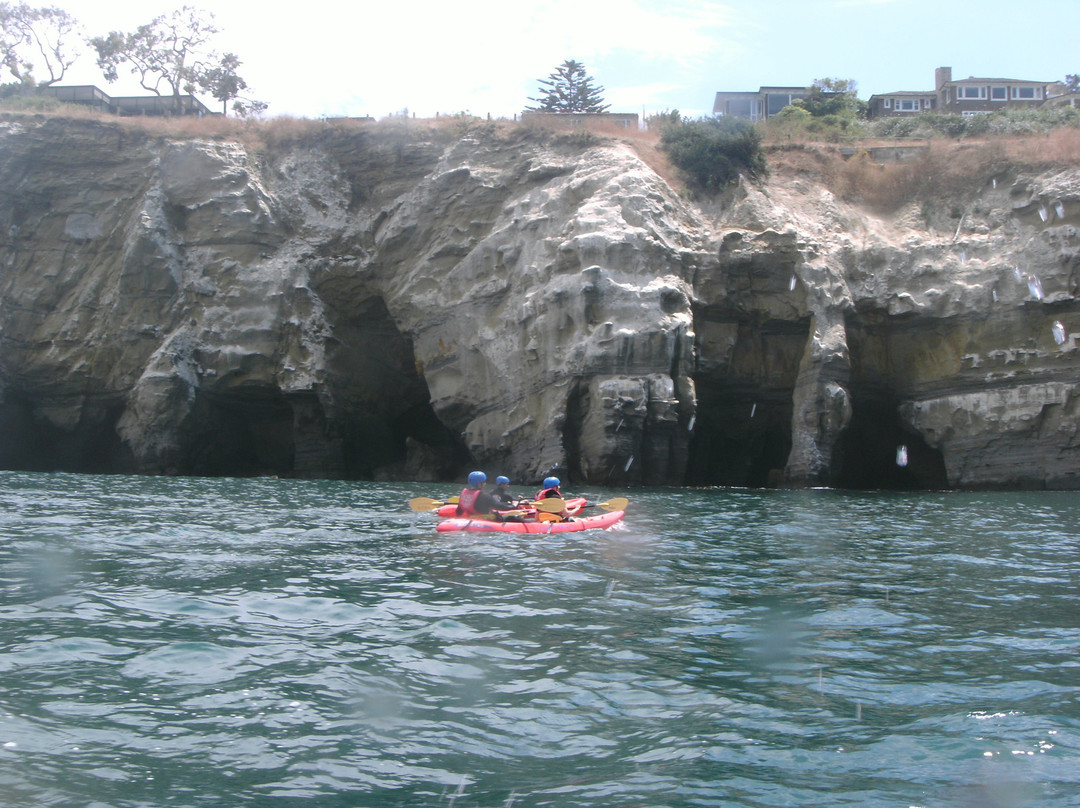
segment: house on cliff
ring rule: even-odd
[[[872,95],[869,100],[867,111],[868,117],[901,117],[914,115],[937,110],[937,93],[930,91],[902,91],[890,93]]]
[[[784,86],[761,86],[758,91],[741,91],[717,92],[714,101],[713,114],[719,116],[727,116],[755,121],[767,119],[775,115],[783,108],[790,105],[797,99],[804,99],[810,96],[810,87]]]
[[[940,67],[935,70],[935,90],[920,92],[895,92],[872,95],[868,102],[868,116],[872,118],[908,116],[930,111],[967,115],[989,112],[1009,107],[1035,107],[1050,103],[1073,103],[1078,94],[1068,93],[1063,83],[1003,78],[986,78],[970,77],[958,80],[953,80],[951,67]]]
[[[63,102],[89,106],[100,111],[125,116],[139,115],[152,116],[190,115],[200,116],[220,114],[212,111],[194,95],[188,94],[178,96],[164,95],[110,97],[94,85],[81,85],[61,86],[51,85],[38,88],[38,94],[49,96]]]
[[[1007,107],[1032,107],[1046,105],[1065,105],[1080,107],[1080,92],[1069,91],[1064,83],[1000,78],[975,78],[953,80],[951,67],[938,67],[935,72],[935,89],[925,91],[899,91],[873,95],[868,99],[868,117],[905,117],[933,111],[966,115],[992,111]],[[810,97],[810,88],[793,86],[764,86],[755,91],[723,91],[715,93],[713,115],[734,117],[753,121],[766,120],[797,99]]]

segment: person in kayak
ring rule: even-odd
[[[494,517],[500,520],[520,520],[520,515],[504,516],[502,512],[514,510],[514,506],[508,506],[491,494],[483,490],[486,482],[486,474],[481,471],[474,471],[469,474],[467,487],[463,489],[460,495],[457,510],[457,515],[463,517]]]
[[[508,477],[500,475],[496,479],[496,486],[491,495],[502,504],[510,508],[517,508],[521,507],[522,503],[528,501],[523,498],[514,495],[509,489],[510,481]]]
[[[561,491],[561,482],[559,478],[552,476],[548,476],[543,482],[543,487],[536,495],[535,499],[538,501],[550,498],[565,499]],[[547,513],[545,516],[553,517],[559,521],[570,521],[573,517],[564,509],[561,513]]]
[[[558,477],[550,476],[544,479],[542,489],[537,493],[535,498],[537,501],[549,498],[557,498],[562,499],[564,498],[560,488],[561,482]]]

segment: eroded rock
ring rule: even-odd
[[[0,467],[142,472],[448,479],[475,465],[529,483],[553,471],[582,484],[879,485],[893,487],[1078,487],[1080,171],[1057,171],[973,191],[958,221],[909,209],[886,221],[843,202],[805,176],[787,177],[781,167],[762,187],[743,183],[708,214],[689,205],[623,143],[583,147],[526,132],[449,137],[415,128],[335,130],[258,154],[234,142],[157,139],[102,122],[27,118],[0,125],[0,394]],[[911,463],[898,469],[895,459],[901,443]]]

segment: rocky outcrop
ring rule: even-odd
[[[708,214],[684,201],[625,144],[485,127],[461,137],[413,126],[326,127],[285,146],[249,148],[227,140],[164,140],[110,123],[56,118],[12,118],[0,124],[0,418],[0,467],[102,471],[445,479],[475,465],[529,483],[553,471],[581,483],[1077,488],[1080,483],[1077,426],[1080,257],[1080,172],[1004,177],[967,195],[961,220],[911,213],[887,221],[840,202],[821,186],[777,167],[765,186],[742,186]]]

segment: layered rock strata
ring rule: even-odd
[[[708,214],[689,204],[622,142],[590,142],[521,129],[456,137],[415,127],[327,127],[286,146],[251,148],[229,141],[155,138],[111,123],[57,118],[12,118],[0,123],[0,467],[120,472],[448,479],[475,465],[529,483],[553,471],[582,484],[832,485],[904,487],[1079,487],[1080,170],[1002,178],[967,191],[960,219],[915,212],[885,220],[840,202],[821,186],[777,167],[764,186],[744,185]]]

